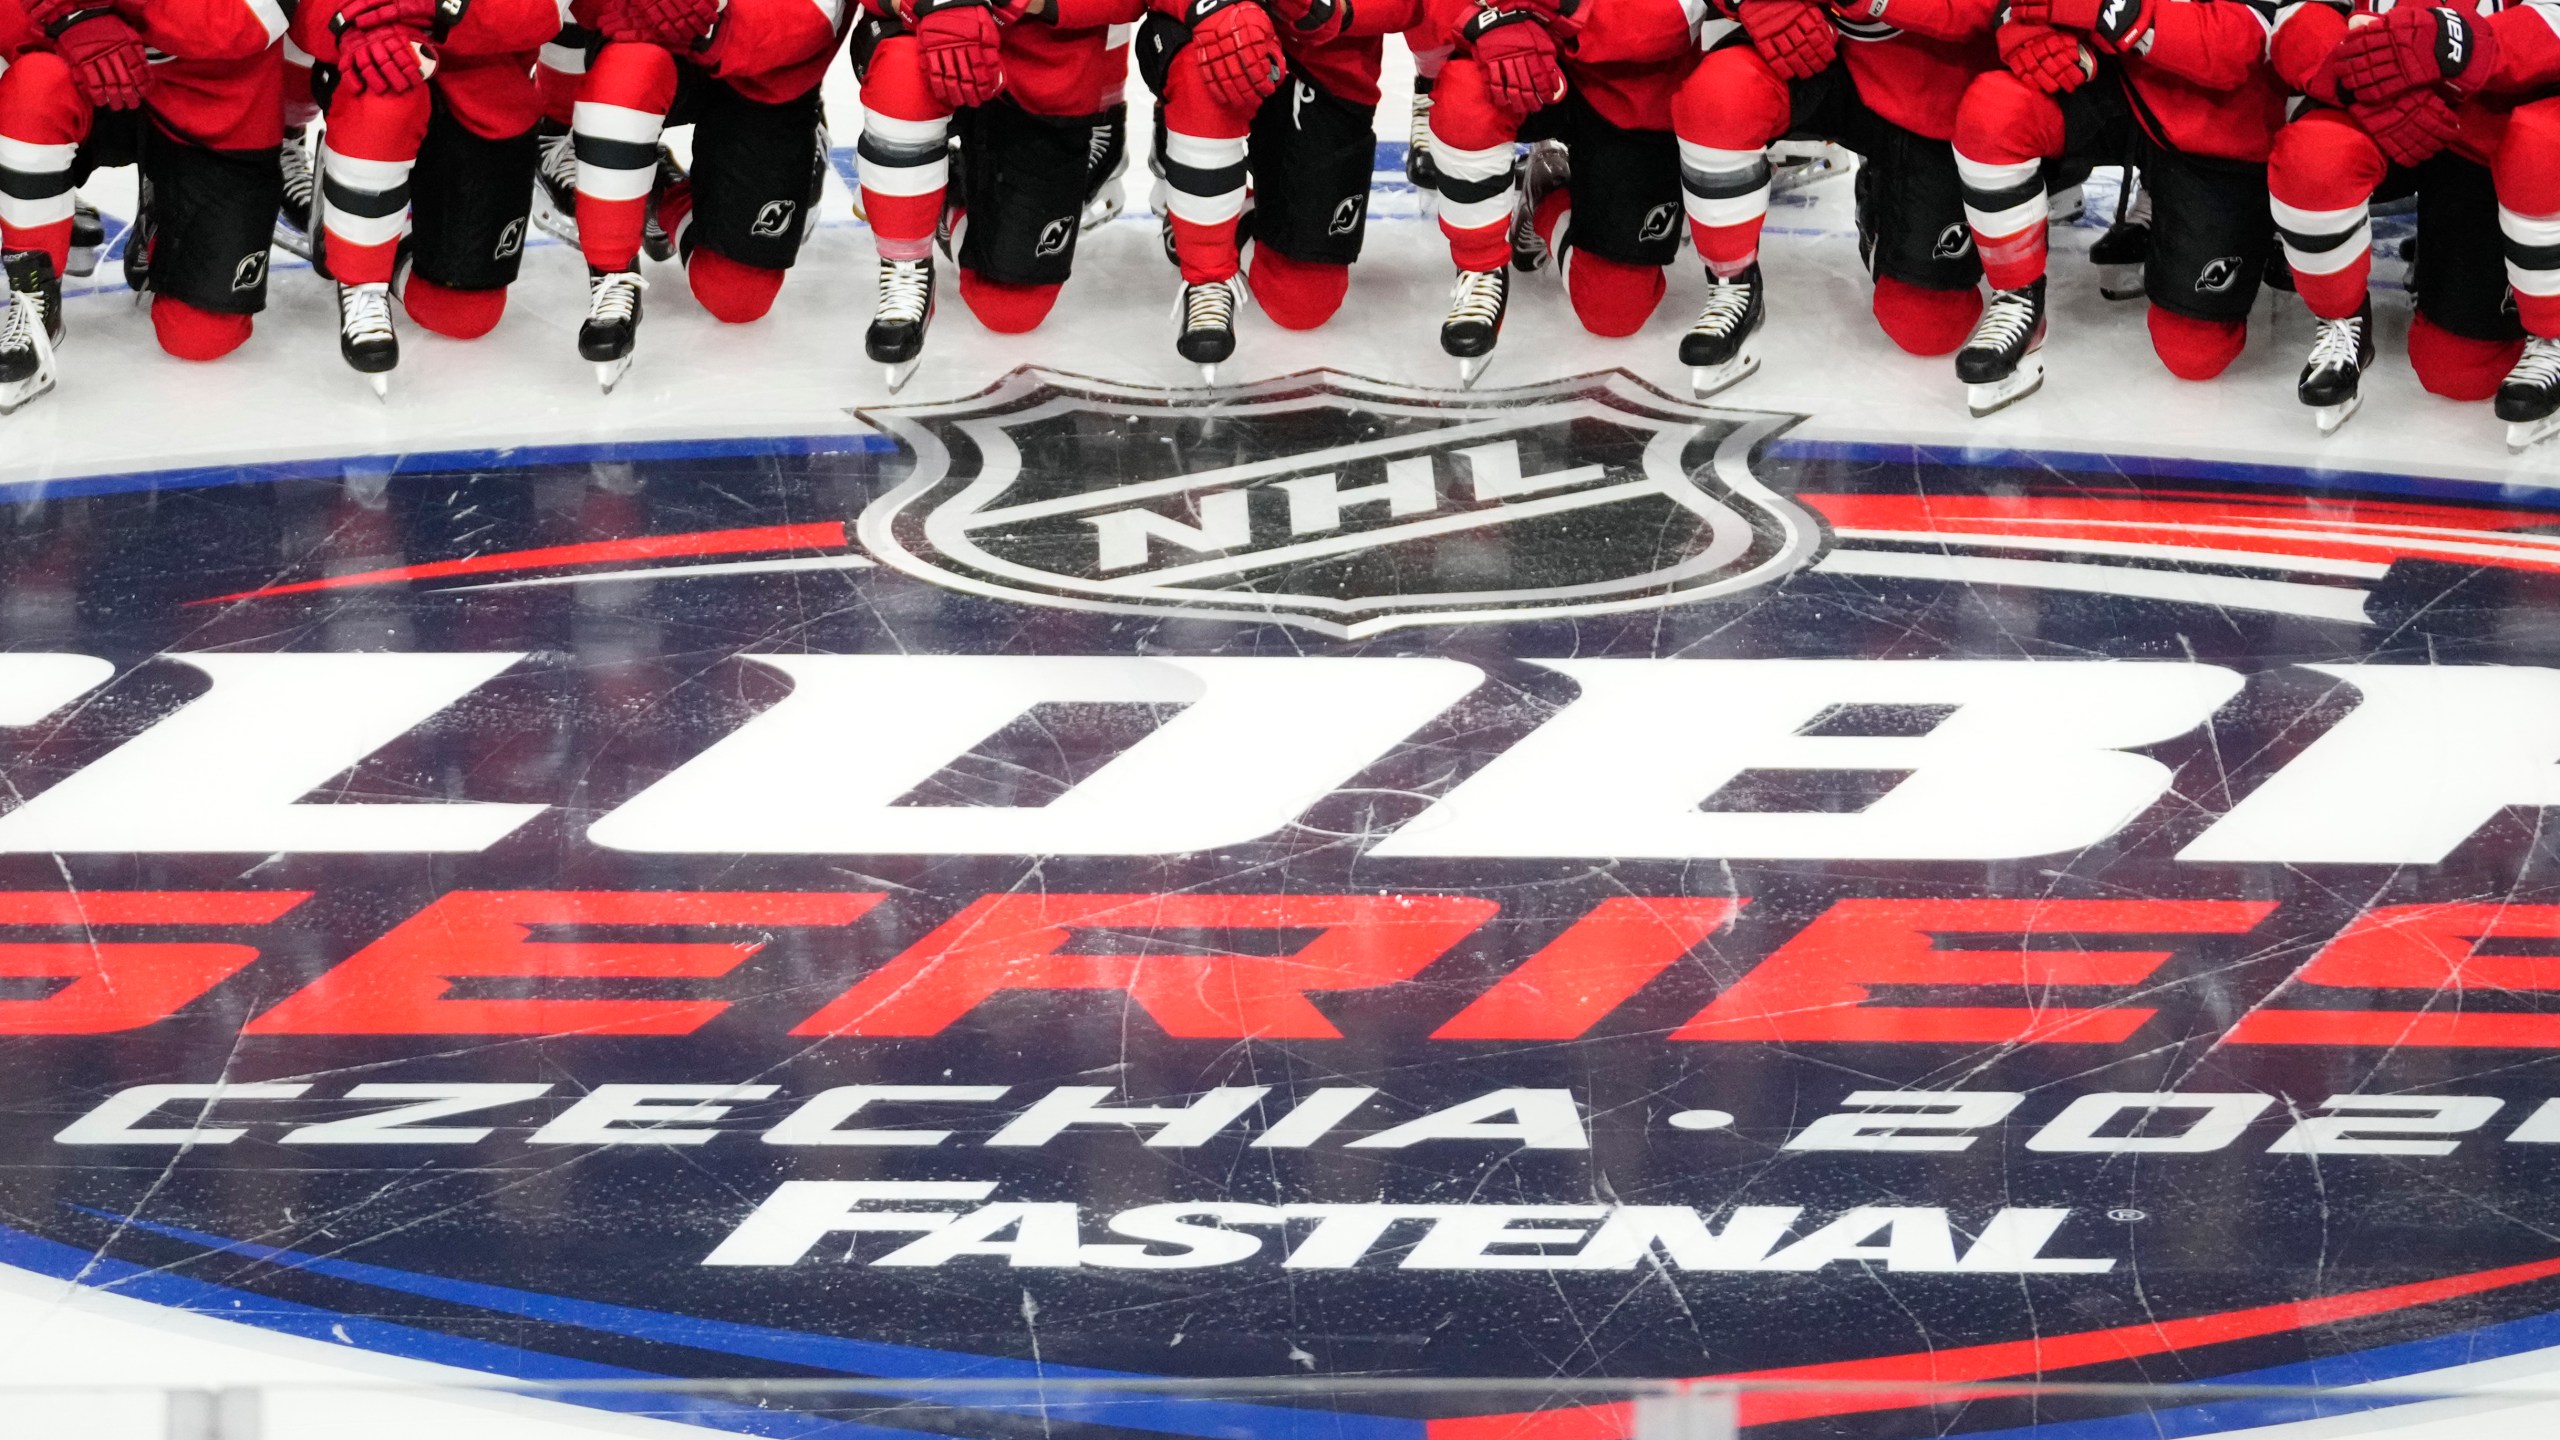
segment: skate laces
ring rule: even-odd
[[[886,322],[920,322],[925,314],[931,293],[932,277],[930,262],[923,260],[885,260],[881,263],[875,320]]]
[[[2507,384],[2551,388],[2560,385],[2560,338],[2533,337],[2528,339],[2524,352],[2507,378]]]
[[[1237,306],[1236,281],[1231,279],[1186,285],[1183,296],[1183,329],[1187,333],[1209,330],[1222,330],[1231,327]]]
[[[45,300],[41,292],[13,291],[4,322],[0,320],[0,351],[33,351],[41,355],[50,349],[51,335],[44,316]]]
[[[1720,335],[1732,332],[1746,320],[1751,306],[1751,285],[1741,277],[1728,278],[1716,277],[1711,284],[1706,302],[1692,327],[1693,331]]]
[[[288,136],[280,152],[280,165],[283,191],[288,204],[298,212],[308,212],[316,189],[313,162],[302,140]]]
[[[577,169],[573,135],[565,133],[546,139],[541,155],[540,172],[545,180],[563,188],[574,189]]]
[[[1430,143],[1430,118],[1433,106],[1433,97],[1428,94],[1417,94],[1414,98],[1410,114],[1408,144],[1410,149],[1427,151]]]
[[[635,320],[640,292],[648,288],[645,279],[634,270],[592,276],[589,322],[610,324],[628,322]]]
[[[1965,349],[2005,350],[2024,343],[2031,331],[2035,321],[2035,306],[2026,291],[1995,292]]]
[[[1461,271],[1453,287],[1451,304],[1446,319],[1447,324],[1476,323],[1490,326],[1500,319],[1507,297],[1506,272],[1498,268],[1486,271]]]
[[[2308,363],[2311,368],[2356,369],[2361,361],[2363,320],[2360,315],[2340,319],[2319,319]]]
[[[388,286],[380,283],[340,286],[343,339],[354,344],[385,343],[396,339],[390,312]]]

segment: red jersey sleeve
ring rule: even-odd
[[[1343,33],[1350,35],[1380,35],[1405,32],[1428,18],[1429,7],[1420,0],[1354,0],[1351,20]]]
[[[1587,64],[1642,62],[1672,59],[1694,51],[1696,31],[1707,10],[1703,0],[1584,0],[1570,51],[1573,58]]]
[[[2499,93],[2530,92],[2560,84],[2560,7],[2538,3],[2513,6],[2479,22],[2493,27],[2499,42],[2499,66],[2484,88]]]
[[[2304,92],[2310,80],[2348,32],[2349,12],[2345,7],[2322,0],[2302,0],[2279,11],[2268,44],[2268,58],[2276,74],[2290,92]]]
[[[138,27],[147,45],[177,59],[188,60],[244,59],[257,56],[280,40],[288,28],[288,20],[276,0],[147,0],[141,7]]]
[[[2160,0],[2155,11],[2153,28],[2139,50],[2145,63],[2208,90],[2229,91],[2241,88],[2266,61],[2272,15],[2240,0]]]
[[[1999,9],[1997,0],[1888,0],[1879,15],[1864,4],[1847,6],[1851,19],[1875,18],[1897,29],[1933,39],[1954,42],[1990,35]]]
[[[846,0],[727,0],[704,63],[713,74],[725,80],[759,75],[796,66],[834,47]]]
[[[1052,10],[1047,22],[1061,29],[1080,29],[1132,23],[1141,17],[1150,6],[1150,0],[1052,0]]]
[[[535,50],[556,36],[564,20],[557,0],[469,0],[461,18],[441,40],[440,48],[458,56],[502,55]]]

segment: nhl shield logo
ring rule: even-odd
[[[1322,370],[1214,392],[1125,386],[1026,367],[967,400],[858,411],[912,449],[915,471],[862,512],[858,536],[874,558],[918,578],[971,592],[1050,607],[1287,622],[1348,639],[1418,625],[1502,621],[1660,607],[1728,594],[1777,580],[1808,563],[1820,543],[1820,526],[1751,471],[1754,450],[1799,417],[1705,407],[1674,398],[1618,370],[1503,391],[1450,392],[1395,386]]]

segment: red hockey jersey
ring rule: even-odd
[[[2498,69],[2480,90],[2454,102],[2461,133],[2452,149],[2478,163],[2487,164],[2502,140],[2512,108],[2560,83],[2560,10],[2519,0],[2470,0],[2460,9],[2494,30],[2498,40]],[[2301,92],[2340,41],[2361,17],[2378,17],[2393,8],[2395,0],[2297,0],[2279,13],[2268,52],[2279,80],[2290,90]]]

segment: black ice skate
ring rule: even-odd
[[[567,128],[546,120],[537,125],[538,162],[530,216],[537,227],[570,245],[579,243],[576,214],[577,166],[573,137]]]
[[[1459,271],[1439,337],[1444,351],[1457,359],[1460,388],[1470,388],[1490,363],[1507,308],[1508,270],[1498,267],[1490,271]]]
[[[1433,106],[1431,82],[1417,78],[1411,103],[1405,169],[1407,180],[1423,192],[1437,192],[1440,176],[1431,152],[1430,122]]]
[[[124,239],[121,261],[122,273],[136,309],[143,306],[151,288],[150,264],[156,243],[157,222],[154,187],[146,174],[139,181],[135,214]]]
[[[281,197],[272,233],[272,244],[306,261],[312,259],[317,193],[317,174],[308,134],[301,126],[287,129],[279,154]]]
[[[2507,423],[2506,440],[2511,451],[2520,452],[2560,432],[2560,338],[2529,337],[2522,356],[2501,385],[2494,402],[2498,418]]]
[[[66,274],[73,277],[86,277],[94,274],[99,256],[107,242],[103,221],[96,207],[75,193],[71,239],[67,257]]]
[[[886,383],[892,394],[904,386],[921,362],[924,342],[935,309],[933,262],[929,257],[911,260],[880,259],[874,315],[864,338],[869,359],[884,366]]]
[[[50,258],[40,251],[21,251],[0,257],[9,289],[9,310],[0,325],[0,415],[8,414],[55,387],[56,375],[55,351],[64,338],[59,278],[53,274]]]
[[[1546,267],[1554,258],[1554,247],[1536,231],[1535,219],[1546,198],[1569,187],[1571,182],[1570,155],[1560,143],[1548,141],[1533,144],[1518,165],[1518,193],[1510,233],[1513,267],[1524,273],[1533,273]]]
[[[651,260],[663,263],[675,257],[677,245],[674,237],[661,222],[661,208],[671,194],[688,183],[687,171],[677,162],[670,148],[662,144],[658,148],[656,169],[644,220],[642,243],[643,251]]]
[[[1235,315],[1245,292],[1241,277],[1233,276],[1221,280],[1183,286],[1177,310],[1182,326],[1176,349],[1183,358],[1200,366],[1203,385],[1216,385],[1218,365],[1231,357],[1235,348]]]
[[[1968,408],[1976,418],[1989,415],[2035,392],[2044,377],[2043,363],[2036,355],[2047,333],[2044,277],[2039,277],[2024,289],[1995,291],[1955,361],[1958,377],[1968,386]]]
[[[2099,270],[2099,293],[2111,302],[2139,299],[2145,295],[2144,273],[2151,250],[2152,202],[2148,187],[2140,187],[2134,171],[2128,170],[2124,183],[2133,196],[2122,208],[2116,220],[2092,245],[2088,257]]]
[[[1123,177],[1127,169],[1127,113],[1125,105],[1109,109],[1103,122],[1094,127],[1089,140],[1087,196],[1079,218],[1080,229],[1089,232],[1119,216],[1125,204]]]
[[[1722,391],[1755,373],[1761,363],[1752,343],[1764,319],[1763,289],[1760,269],[1757,264],[1728,279],[1709,274],[1709,296],[1695,323],[1681,339],[1680,362],[1690,368],[1693,396],[1702,399]]]
[[[579,333],[580,355],[594,364],[601,389],[609,394],[631,365],[636,345],[636,335],[641,316],[641,293],[648,285],[636,270],[606,271],[589,267],[590,307]]]
[[[339,283],[336,288],[341,327],[340,338],[342,356],[350,367],[368,379],[378,397],[387,397],[390,374],[399,363],[399,343],[392,319],[389,286],[380,282],[354,285]]]
[[[2337,430],[2361,406],[2360,379],[2375,359],[2372,306],[2369,298],[2354,316],[2339,320],[2317,319],[2314,342],[2296,389],[2301,403],[2314,408],[2314,417],[2320,434],[2327,435]]]

